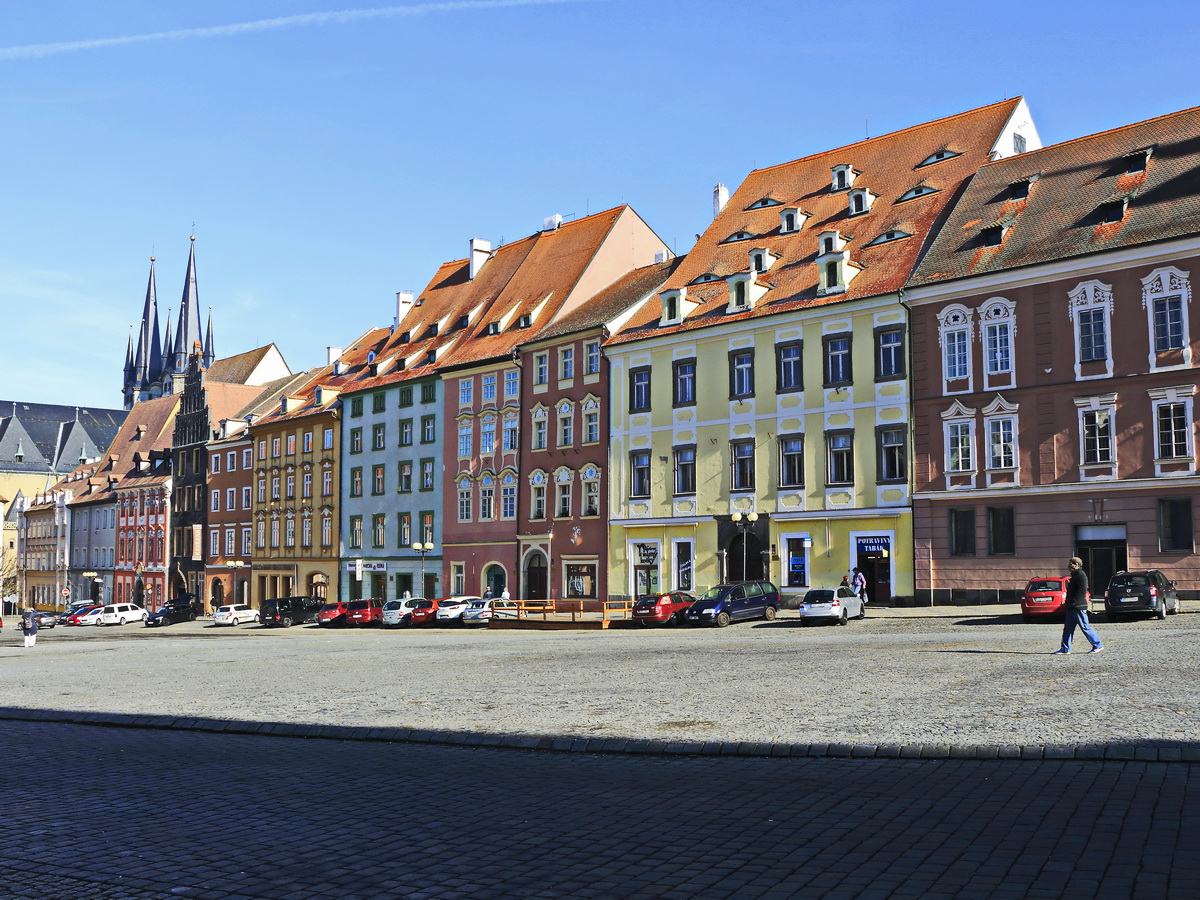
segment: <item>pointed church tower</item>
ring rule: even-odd
[[[150,257],[150,270],[136,347],[134,351],[131,334],[128,346],[124,390],[125,409],[131,408],[134,403],[157,395],[152,388],[161,372],[161,346],[157,316],[155,267],[155,258]]]
[[[203,355],[203,364],[206,369],[212,366],[215,359],[214,342],[212,324],[212,315],[211,306],[209,308]]]
[[[193,345],[201,340],[201,333],[195,263],[194,246],[195,236],[190,237],[191,243],[182,300],[174,345],[174,370],[173,375],[178,381],[177,387],[181,391],[183,378],[187,370],[187,358]]]

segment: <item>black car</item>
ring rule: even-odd
[[[317,621],[317,614],[324,604],[324,600],[308,597],[283,597],[263,600],[260,606],[260,624],[267,626],[278,626],[289,627],[294,624],[313,623]]]
[[[1105,594],[1105,609],[1110,620],[1126,614],[1152,614],[1163,620],[1168,613],[1174,614],[1179,612],[1179,599],[1175,582],[1170,580],[1158,569],[1119,572],[1112,576]]]
[[[168,604],[146,618],[145,625],[149,627],[164,626],[180,622],[196,621],[197,614],[194,608],[188,604]]]

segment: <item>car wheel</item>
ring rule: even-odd
[[[283,627],[291,627],[293,623],[293,620],[291,616],[283,616],[280,621]]]
[[[763,618],[767,621],[771,621],[776,618],[777,612],[775,608],[771,606],[767,606],[764,611]]]
[[[843,626],[847,625],[848,621],[848,614],[844,607],[838,619],[838,625]]]
[[[731,618],[727,612],[720,612],[715,618],[715,624],[719,627],[725,627],[730,624]]]
[[[860,613],[856,618],[863,621],[866,617],[867,611],[867,606],[865,603],[860,606]]]
[[[1162,598],[1156,611],[1156,615],[1159,620],[1164,620],[1167,614],[1166,599]]]
[[[123,626],[126,624],[126,620],[122,616],[118,621],[119,626]]]

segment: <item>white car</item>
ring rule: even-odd
[[[236,626],[243,622],[259,622],[259,611],[246,604],[233,604],[219,607],[213,614],[213,625],[226,624]]]
[[[384,604],[382,616],[382,624],[386,627],[395,627],[405,623],[406,617],[426,598],[420,597],[410,597],[410,598],[390,600]]]
[[[864,604],[851,588],[844,586],[834,587],[812,587],[805,595],[799,609],[802,626],[810,621],[822,619],[835,621],[841,625],[846,625],[849,618],[864,619],[866,612]]]
[[[106,625],[124,625],[128,622],[144,621],[149,614],[145,609],[135,604],[122,603],[105,606],[101,609],[97,621],[93,624]]]
[[[463,613],[471,602],[483,599],[476,596],[466,596],[462,597],[450,597],[439,600],[436,612],[436,624],[459,622],[461,625]]]
[[[487,625],[493,618],[504,617],[516,617],[519,610],[515,601],[496,598],[472,600],[461,614],[462,624],[480,624]]]
[[[100,624],[100,618],[104,611],[105,607],[96,607],[78,618],[78,625],[95,625]]]

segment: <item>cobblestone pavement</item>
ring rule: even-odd
[[[1136,762],[731,759],[604,756],[162,731],[7,721],[0,730],[0,753],[11,773],[0,782],[0,896],[35,898],[288,898],[425,898],[435,900],[506,898],[706,898],[1174,898],[1200,895],[1200,862],[1190,850],[1200,815],[1196,765]],[[35,772],[32,782],[12,775]]]

